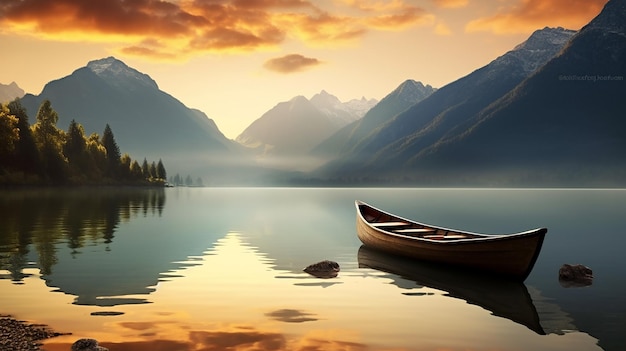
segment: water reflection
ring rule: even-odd
[[[524,325],[538,334],[542,335],[546,334],[540,323],[539,316],[526,287],[523,283],[498,279],[482,274],[445,267],[429,263],[412,260],[390,255],[362,246],[358,252],[359,267],[367,267],[394,274],[414,281],[420,285],[446,291],[449,296],[464,300],[468,303],[477,305],[490,311],[495,315],[506,318],[520,324]],[[402,282],[397,282],[398,287],[402,287]]]
[[[114,275],[118,273],[106,271],[106,265],[92,266],[81,265],[78,261],[83,261],[82,253],[89,250],[89,257],[94,256],[94,251],[107,252],[111,250],[118,227],[136,217],[160,217],[165,205],[165,194],[162,188],[139,189],[131,188],[84,188],[82,189],[36,189],[13,191],[5,191],[0,194],[0,209],[3,219],[0,223],[0,269],[9,273],[0,275],[0,279],[9,279],[18,284],[28,275],[26,268],[37,267],[48,285],[56,286],[62,291],[78,296],[76,304],[113,304],[106,300],[95,301],[95,296],[84,301],[83,296],[91,294],[87,291],[106,282],[99,281],[90,287],[89,283],[92,277],[105,274]],[[65,261],[72,265],[73,280],[65,280],[62,275],[54,274],[68,266]],[[142,300],[128,299],[123,303],[136,303]]]
[[[585,210],[601,208],[613,195],[586,202],[574,201],[570,192],[484,191],[374,189],[173,189],[161,193],[129,195],[122,192],[107,200],[112,189],[20,194],[0,191],[0,260],[0,297],[5,307],[3,311],[74,333],[66,339],[51,339],[46,351],[65,350],[79,337],[94,337],[111,350],[194,350],[198,349],[353,350],[598,350],[596,336],[605,345],[623,346],[623,276],[610,252],[618,252],[623,242],[623,211],[624,195],[610,202],[612,211],[590,218]],[[354,198],[383,202],[411,218],[426,212],[429,222],[446,224],[459,216],[459,228],[467,221],[477,231],[497,232],[502,228],[482,226],[528,227],[528,222],[544,224],[552,230],[534,272],[511,301],[497,302],[491,307],[480,300],[500,288],[492,288],[476,298],[441,284],[439,272],[431,282],[392,267],[388,273],[372,268],[359,268],[359,243],[354,231]],[[554,275],[562,263],[580,259],[600,272],[592,288],[563,289]],[[340,263],[342,272],[334,279],[318,279],[301,271],[306,265],[328,258]],[[529,292],[545,336],[535,325],[532,310],[507,318],[501,304],[525,306]],[[592,228],[603,228],[602,240],[588,240]]]

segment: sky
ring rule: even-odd
[[[204,111],[228,138],[234,139],[249,125],[277,104],[299,95],[309,98],[323,90],[345,101],[361,97],[381,99],[409,78],[439,88],[478,69],[522,42],[536,30],[546,27],[561,27],[578,30],[599,13],[607,0],[252,0],[1,0],[0,5],[0,44],[4,50],[0,62],[0,84],[15,82],[28,93],[39,94],[49,81],[64,77],[93,60],[113,56],[154,79],[162,90],[175,97],[189,107]]]

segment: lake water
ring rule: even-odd
[[[4,190],[0,191],[0,313],[50,326],[58,331],[74,333],[45,341],[45,351],[68,350],[76,339],[90,336],[111,350],[189,350],[448,350],[623,350],[626,345],[626,255],[626,190],[394,189],[190,188],[148,189],[88,189]],[[355,198],[404,217],[442,226],[486,233],[509,233],[540,227],[550,229],[533,272],[524,283],[511,283],[387,256],[361,247],[355,232]],[[595,271],[592,286],[567,288],[558,281],[558,269],[564,263],[583,263]],[[338,277],[320,280],[301,271],[305,266],[324,259],[336,260],[342,267]]]

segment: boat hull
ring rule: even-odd
[[[401,235],[375,226],[373,222],[366,220],[364,213],[370,214],[377,211],[391,220],[401,221],[422,226],[426,225],[399,217],[382,211],[361,202],[356,202],[357,212],[356,228],[358,237],[364,245],[379,250],[416,259],[480,270],[508,277],[512,279],[523,280],[529,275],[539,254],[547,229],[541,228],[521,233],[505,235],[487,235],[453,230],[455,234],[467,235],[467,238],[455,240],[431,240],[413,236]],[[427,227],[436,230],[449,232],[452,230],[431,226]]]

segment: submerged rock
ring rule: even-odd
[[[583,265],[579,264],[573,265],[567,264],[563,264],[559,271],[559,281],[562,286],[567,287],[577,287],[588,286],[592,284],[593,277],[593,273],[591,269]]]
[[[332,278],[337,276],[339,271],[340,271],[340,267],[338,263],[333,261],[328,260],[324,260],[310,265],[305,268],[304,271],[316,277],[321,278]]]
[[[84,338],[78,340],[72,345],[71,350],[72,351],[109,351],[107,348],[99,346],[97,340],[93,339]]]

